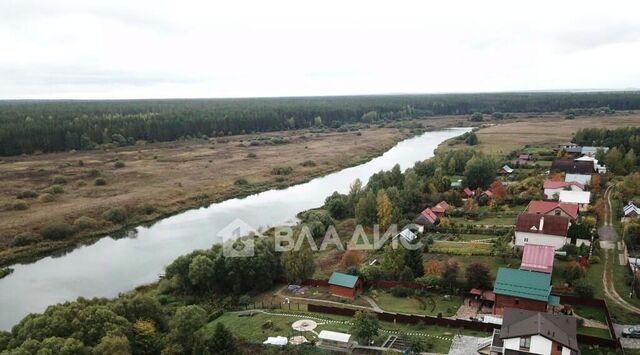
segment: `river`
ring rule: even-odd
[[[79,247],[61,256],[43,258],[34,263],[13,265],[14,273],[0,280],[0,329],[8,330],[27,314],[44,311],[48,305],[74,300],[78,297],[114,297],[137,286],[157,281],[165,266],[179,256],[197,249],[208,248],[219,239],[216,233],[233,221],[240,219],[255,228],[261,228],[295,222],[298,212],[323,205],[325,198],[335,191],[347,193],[351,184],[357,177],[366,183],[371,175],[381,170],[388,170],[398,163],[403,170],[412,166],[416,162],[432,157],[435,149],[442,141],[468,132],[471,128],[453,128],[430,132],[402,141],[380,156],[360,165],[352,167],[281,190],[270,190],[240,199],[231,199],[205,207],[184,212],[161,220],[148,227],[140,226],[119,238],[105,237],[93,244]]]

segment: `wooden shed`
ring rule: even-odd
[[[331,293],[336,296],[354,298],[358,296],[363,290],[363,283],[358,276],[355,276],[337,272],[333,272],[329,280],[330,290]]]

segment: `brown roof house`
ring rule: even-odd
[[[491,354],[530,354],[553,355],[580,355],[577,339],[577,323],[575,317],[524,310],[507,308],[504,313],[502,326],[500,330],[495,329],[490,350]]]
[[[574,204],[565,203],[561,203],[553,201],[531,201],[527,207],[526,212],[533,214],[553,215],[560,216],[564,216],[570,218],[570,220],[576,220],[578,217],[578,205]]]
[[[418,215],[414,221],[420,226],[420,232],[424,231],[425,227],[428,229],[438,224],[440,218],[433,212],[431,208],[426,208]]]
[[[551,170],[556,171],[563,172],[571,174],[593,174],[597,171],[595,171],[593,162],[587,161],[578,161],[571,159],[564,159],[556,158],[552,163]]]
[[[445,201],[443,200],[433,207],[432,206],[431,210],[436,216],[441,217],[445,216],[448,210],[451,206]]]
[[[553,246],[555,250],[559,249],[570,241],[567,236],[570,221],[568,217],[552,215],[529,213],[521,213],[517,218],[516,222],[515,239],[515,245],[520,248],[529,243],[533,244]]]

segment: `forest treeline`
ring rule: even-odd
[[[507,112],[548,112],[574,109],[607,107],[613,110],[627,110],[640,108],[640,92],[600,92],[596,93],[519,93],[363,96],[286,98],[214,99],[126,100],[92,101],[0,101],[0,155],[14,155],[26,153],[92,149],[101,144],[129,145],[139,141],[169,141],[190,137],[209,137],[235,134],[304,128],[316,126],[339,127],[344,124],[436,115]]]

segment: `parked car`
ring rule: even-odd
[[[633,327],[628,327],[623,329],[622,333],[622,337],[633,338],[640,338],[640,326],[631,326]]]

